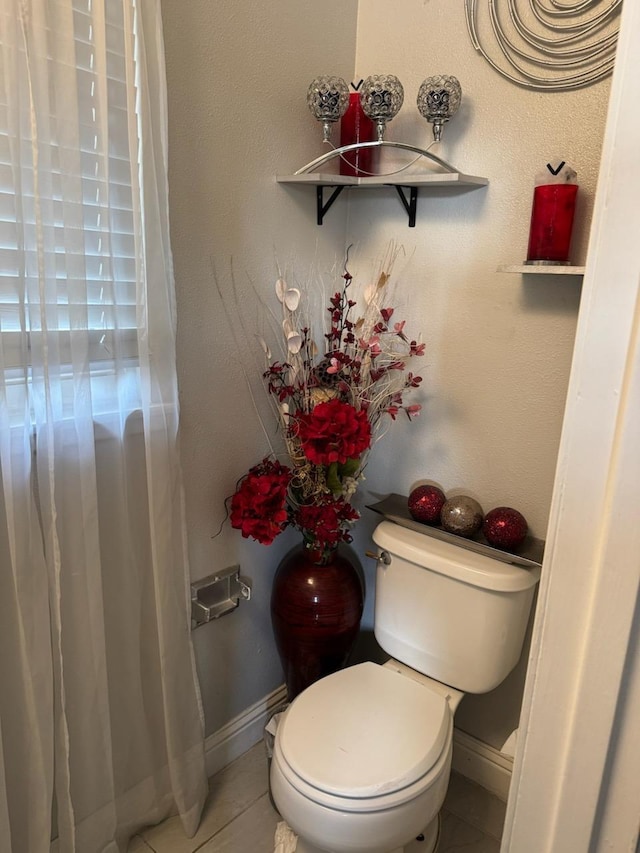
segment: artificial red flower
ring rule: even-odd
[[[327,497],[311,504],[300,506],[296,513],[295,523],[302,529],[307,540],[314,543],[318,543],[319,549],[334,548],[340,541],[351,542],[351,536],[345,528],[345,524],[356,520],[360,517],[358,512],[342,498],[335,499]]]
[[[251,468],[240,484],[232,498],[230,516],[232,527],[240,529],[244,538],[250,537],[262,544],[271,544],[275,538],[288,524],[288,514],[286,505],[287,493],[291,475],[290,469],[276,461],[265,459],[260,464]]]
[[[364,350],[368,350],[372,358],[376,356],[381,354],[382,351],[380,345],[380,341],[378,336],[373,336],[367,341],[361,338],[358,343],[360,347]]]
[[[329,465],[334,462],[344,464],[349,459],[357,458],[370,446],[371,436],[371,427],[365,411],[358,411],[353,406],[338,399],[334,399],[327,402],[320,403],[308,414],[299,414],[291,428],[296,431],[306,458],[314,465]]]

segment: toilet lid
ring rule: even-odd
[[[326,793],[357,798],[367,798],[386,795],[408,786],[429,772],[440,756],[447,742],[450,724],[450,709],[444,697],[394,670],[368,662],[340,671],[313,684],[298,696],[282,719],[278,731],[281,752],[289,767],[308,784]]]

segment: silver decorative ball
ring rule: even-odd
[[[441,509],[441,524],[446,531],[463,537],[470,537],[479,531],[482,525],[484,514],[481,505],[474,499],[465,495],[458,495],[447,500]]]

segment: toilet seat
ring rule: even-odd
[[[446,699],[438,693],[391,669],[368,662],[340,671],[313,684],[298,697],[283,716],[278,727],[274,757],[287,780],[303,795],[321,804],[350,811],[367,811],[393,807],[411,799],[440,772],[451,746],[452,714]]]

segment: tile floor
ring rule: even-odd
[[[280,818],[271,806],[267,790],[267,764],[264,746],[261,742],[209,780],[210,794],[198,832],[192,839],[185,838],[179,818],[171,818],[159,825],[146,830],[131,841],[128,853],[242,853],[273,853],[273,840],[276,825]],[[453,773],[443,811],[442,835],[437,853],[460,851],[467,853],[499,853],[499,841],[504,820],[505,804],[482,788]]]

